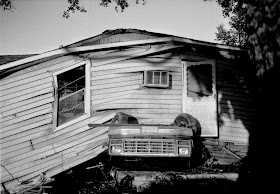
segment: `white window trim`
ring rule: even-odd
[[[160,75],[162,75],[162,72],[166,72],[167,74],[167,83],[166,85],[162,84],[155,84],[147,83],[147,72],[149,71],[144,71],[144,84],[142,85],[149,87],[153,87],[168,88],[169,86],[169,71],[155,70],[149,70],[153,72],[153,80],[154,78],[154,72],[160,72]]]
[[[90,107],[91,102],[90,93],[91,93],[90,88],[90,69],[91,65],[90,64],[90,60],[86,60],[88,61],[83,61],[63,69],[61,69],[53,73],[53,77],[55,90],[56,91],[58,87],[57,78],[58,75],[78,67],[84,65],[85,65],[85,101],[85,114],[82,115],[59,126],[57,126],[57,121],[55,121],[57,118],[57,103],[58,102],[54,103],[53,118],[53,130],[54,132],[74,124],[83,120],[90,117],[91,115]],[[55,98],[57,98],[57,92],[54,93],[56,93]],[[55,99],[55,101],[58,101],[58,99]]]

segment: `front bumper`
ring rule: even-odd
[[[160,138],[162,139],[146,138],[109,138],[109,155],[116,156],[131,156],[156,157],[154,156],[161,157],[190,157],[192,153],[192,147],[193,143],[191,139],[168,139]]]

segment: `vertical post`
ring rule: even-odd
[[[182,74],[182,89],[181,87],[182,93],[182,111],[180,112],[185,113],[186,111],[186,62],[182,61],[182,72],[181,70]]]

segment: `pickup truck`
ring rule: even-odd
[[[110,124],[108,134],[109,137],[108,152],[110,156],[124,156],[147,157],[191,157],[192,155],[194,143],[193,142],[193,137],[199,135],[201,129],[198,121],[189,114],[181,114],[177,116],[173,124],[168,125],[154,124],[139,124],[137,119],[130,115],[120,112],[113,118]]]

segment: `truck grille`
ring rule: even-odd
[[[172,154],[176,154],[175,151],[175,144],[174,140],[154,139],[146,140],[148,139],[143,140],[139,139],[128,139],[124,140],[124,153],[139,154],[164,154],[168,155]]]

